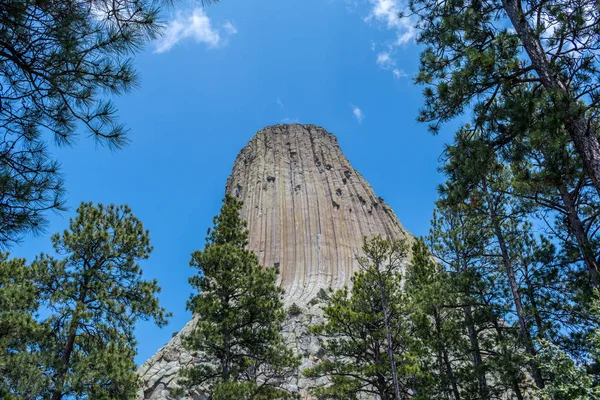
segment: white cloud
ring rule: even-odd
[[[370,9],[365,21],[369,23],[376,23],[393,32],[395,38],[384,43],[386,50],[378,53],[376,62],[382,69],[391,70],[396,79],[407,75],[397,68],[394,58],[397,48],[412,42],[416,35],[416,29],[413,21],[409,18],[399,18],[399,16],[406,7],[405,0],[369,0]],[[374,52],[378,44],[372,43],[371,47]]]
[[[366,22],[375,21],[382,24],[388,29],[396,31],[396,45],[401,45],[409,42],[416,34],[416,30],[412,21],[408,18],[399,18],[399,16],[403,11],[406,8],[400,0],[369,0],[371,7],[369,14],[365,19]]]
[[[407,23],[402,32],[398,32],[397,35],[397,39],[395,43],[397,46],[401,46],[406,44],[412,41],[416,35],[416,31],[414,26]]]
[[[233,35],[238,33],[237,29],[230,21],[226,21],[224,25],[223,23],[223,27],[225,30],[229,35]]]
[[[398,17],[400,10],[397,4],[396,0],[370,0],[372,7],[371,11],[369,15],[366,19],[368,21],[372,19],[375,19],[386,24],[388,28],[395,28],[399,24]]]
[[[299,118],[296,118],[286,117],[281,120],[281,123],[288,124],[296,124],[300,123]]]
[[[384,69],[392,69],[396,64],[394,60],[392,60],[391,56],[391,52],[387,51],[388,52],[382,52],[377,55],[377,61],[376,61],[379,66]]]
[[[403,71],[397,68],[394,68],[392,72],[395,78],[398,79],[402,77],[408,77],[408,74],[407,74]]]
[[[277,105],[282,109],[284,109],[285,108],[282,102],[278,96],[276,99],[276,101]]]
[[[209,18],[202,8],[194,8],[193,10],[185,12],[181,10],[177,13],[174,19],[168,22],[166,29],[163,36],[157,40],[155,52],[160,53],[168,51],[179,42],[186,39],[192,39],[197,43],[203,43],[209,48],[215,48],[225,44],[225,40],[220,34],[219,30],[213,27]],[[227,21],[223,26],[227,34],[231,35],[238,32],[231,22]]]
[[[362,122],[365,116],[363,112],[359,107],[352,105],[349,106],[352,108],[352,113],[359,123],[363,123]]]
[[[392,57],[393,48],[388,50],[381,52],[377,55],[377,59],[376,61],[379,66],[383,69],[392,71],[394,78],[398,79],[402,77],[409,77],[406,73],[397,67],[396,61]]]

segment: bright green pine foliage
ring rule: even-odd
[[[393,399],[395,395],[393,385],[391,364],[388,355],[388,344],[392,347],[397,370],[401,399],[408,399],[420,375],[418,363],[419,346],[413,337],[413,332],[408,320],[406,307],[407,299],[402,289],[402,261],[406,256],[406,245],[402,242],[393,242],[378,237],[366,241],[363,249],[365,256],[361,261],[363,268],[352,277],[352,289],[344,288],[332,294],[323,307],[326,321],[322,324],[311,327],[311,331],[321,339],[325,354],[317,365],[305,371],[305,375],[314,378],[327,377],[329,381],[326,385],[315,389],[312,393],[319,399],[357,399],[365,395],[374,395],[383,400]],[[385,321],[382,304],[381,287],[387,301],[388,320],[391,342],[387,340]],[[378,264],[372,259],[374,247],[383,250],[384,256]]]
[[[531,217],[538,218],[542,214],[551,231],[556,231],[562,250],[566,250],[565,256],[575,262],[581,257],[594,285],[600,285],[600,261],[597,235],[599,220],[598,194],[586,172],[582,162],[549,104],[547,99],[538,100],[533,105],[524,105],[528,100],[518,101],[518,96],[525,96],[516,90],[505,96],[497,97],[492,106],[501,109],[485,120],[480,119],[477,125],[464,127],[456,133],[454,143],[446,147],[444,171],[448,179],[444,192],[447,202],[454,203],[479,197],[472,193],[482,182],[495,174],[498,180],[498,171],[504,170],[503,184],[510,190],[509,195],[521,202],[522,214],[529,213]],[[534,115],[535,125],[526,121]]]
[[[526,368],[527,364],[517,328],[508,324],[506,320],[514,320],[512,301],[504,271],[497,267],[497,257],[489,247],[494,241],[485,217],[474,209],[475,204],[449,207],[439,200],[432,222],[431,232],[427,239],[432,253],[443,268],[437,278],[429,278],[429,284],[434,288],[445,281],[446,294],[431,298],[441,300],[440,308],[446,318],[446,326],[456,325],[456,332],[448,332],[446,344],[441,346],[449,355],[450,360],[461,361],[453,363],[454,374],[461,397],[453,394],[453,398],[470,399],[522,399],[527,392]],[[414,265],[419,265],[419,252],[415,251]],[[426,306],[429,300],[421,296]]]
[[[566,352],[547,340],[540,340],[537,359],[544,374],[552,378],[549,383],[543,390],[539,390],[536,394],[542,400],[600,400],[600,388],[597,384],[597,374],[590,373],[593,368],[576,362]],[[600,360],[600,328],[596,328],[594,332],[589,338],[591,349],[591,358],[597,370]],[[592,314],[600,315],[599,291],[594,291],[594,302],[592,309]]]
[[[156,296],[160,289],[155,281],[142,280],[142,272],[137,262],[147,258],[152,250],[148,232],[127,206],[106,206],[82,203],[75,218],[71,219],[69,229],[52,236],[53,247],[60,258],[42,254],[32,263],[35,293],[30,295],[32,289],[25,287],[22,292],[29,295],[30,311],[35,311],[38,301],[44,311],[40,322],[45,332],[44,337],[30,335],[31,344],[26,348],[19,349],[16,355],[26,360],[25,367],[39,367],[37,377],[31,381],[33,387],[13,381],[1,382],[7,386],[2,388],[18,398],[59,400],[65,398],[92,399],[134,399],[139,385],[136,372],[134,326],[137,321],[152,319],[159,326],[165,325],[167,316]],[[11,271],[13,281],[21,276],[18,269]],[[44,379],[48,386],[41,389],[34,385]]]
[[[553,377],[553,381],[543,389],[536,392],[540,400],[600,400],[600,387],[594,384],[594,377],[587,373],[585,366],[577,365],[572,358],[558,347],[549,342],[544,340],[539,343],[540,347],[538,353],[537,358],[543,372],[548,375]]]
[[[564,136],[549,115],[542,125],[546,128],[542,133],[532,129],[529,135],[514,140],[499,153],[490,152],[488,146],[491,139],[485,130],[478,134],[461,131],[456,142],[447,148],[448,159],[443,169],[448,179],[442,190],[442,198],[439,206],[447,209],[446,213],[453,213],[452,209],[469,209],[480,216],[479,232],[485,232],[482,228],[493,229],[491,220],[486,214],[493,210],[496,215],[496,225],[505,232],[508,255],[512,258],[517,278],[521,282],[522,302],[535,336],[580,343],[563,344],[578,352],[575,346],[585,345],[585,332],[598,323],[589,310],[594,286],[598,284],[598,268],[600,264],[599,239],[599,199],[576,154]],[[486,250],[487,254],[501,253],[497,247],[493,250]]]
[[[569,380],[568,375],[584,365],[594,385],[598,383],[598,367],[590,362],[594,349],[591,333],[598,324],[598,318],[590,312],[593,288],[600,285],[599,219],[600,151],[597,91],[600,86],[597,47],[600,40],[599,9],[593,1],[546,1],[486,0],[470,2],[453,1],[411,0],[410,6],[420,34],[418,41],[425,46],[416,82],[425,86],[425,105],[418,119],[429,123],[435,133],[443,123],[466,112],[470,113],[470,122],[457,131],[454,142],[445,149],[443,171],[448,179],[441,191],[438,212],[449,220],[463,220],[447,233],[458,230],[464,220],[482,244],[473,256],[461,252],[471,247],[467,236],[458,237],[454,244],[447,240],[442,247],[448,250],[457,249],[467,264],[461,266],[448,257],[452,251],[431,250],[442,260],[450,259],[446,269],[461,278],[461,296],[473,311],[481,311],[473,324],[480,338],[497,345],[491,347],[480,342],[487,386],[513,383],[516,398],[528,397],[530,379],[523,379],[523,368],[535,379],[540,392],[548,393]],[[555,359],[554,367],[566,375],[548,373],[548,359]],[[489,307],[490,314],[485,317],[485,307]]]
[[[214,229],[209,233],[204,250],[193,252],[191,265],[200,271],[189,282],[200,292],[190,298],[188,307],[198,319],[198,323],[190,335],[184,339],[184,346],[196,355],[199,363],[182,370],[181,392],[192,390],[207,393],[211,399],[249,399],[256,400],[295,398],[294,394],[285,389],[286,380],[296,373],[299,361],[290,349],[285,346],[282,335],[282,325],[286,315],[282,301],[283,290],[276,285],[278,270],[274,268],[263,268],[254,253],[246,248],[248,235],[245,222],[239,215],[242,203],[229,195],[224,198],[221,214],[214,218]]]
[[[40,291],[36,283],[38,277],[33,269],[27,265],[25,259],[9,259],[9,254],[3,252],[0,256],[0,398],[12,399],[15,393],[24,398],[34,398],[39,394],[44,393],[49,384],[47,378],[39,373],[41,367],[40,342],[48,335],[48,330],[36,318],[40,303]]]
[[[449,277],[438,263],[434,260],[430,251],[423,239],[418,239],[413,243],[411,261],[407,268],[405,287],[409,304],[408,308],[411,321],[414,325],[415,335],[420,341],[423,353],[419,360],[422,369],[427,378],[420,381],[417,390],[418,398],[452,399],[456,400],[461,399],[461,392],[471,383],[466,380],[464,374],[465,367],[469,365],[468,361],[459,362],[457,358],[458,348],[464,347],[466,338],[462,333],[463,328],[458,300],[458,295]],[[477,392],[476,388],[471,388],[471,392]]]

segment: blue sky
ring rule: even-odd
[[[50,250],[49,234],[64,230],[80,201],[128,204],[150,231],[155,251],[142,265],[146,278],[157,278],[162,287],[161,302],[174,316],[167,327],[160,330],[150,323],[140,323],[137,332],[139,351],[136,362],[143,362],[180,330],[190,317],[184,306],[192,291],[186,279],[194,272],[188,265],[191,252],[203,247],[206,231],[219,208],[225,184],[237,153],[261,127],[289,122],[318,124],[334,134],[352,164],[395,211],[403,225],[415,235],[427,234],[440,176],[437,171],[439,156],[453,129],[448,125],[437,138],[427,133],[426,126],[415,121],[422,102],[421,89],[411,83],[418,66],[419,48],[415,45],[412,25],[395,17],[403,5],[399,0],[332,1],[328,0],[226,0],[202,9],[198,3],[179,2],[164,14],[169,26],[164,37],[153,43],[134,58],[142,83],[138,89],[115,100],[121,120],[129,127],[131,144],[117,153],[97,146],[83,134],[74,147],[54,149],[66,180],[69,211],[51,217],[47,232],[12,249],[12,255],[32,258],[38,253]]]

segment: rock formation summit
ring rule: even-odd
[[[331,286],[335,289],[342,288],[357,269],[356,256],[361,248],[364,236],[370,237],[379,234],[392,238],[404,236],[404,230],[391,209],[374,192],[370,186],[352,166],[339,147],[336,137],[318,126],[296,124],[267,127],[257,133],[238,155],[226,187],[227,193],[242,199],[244,206],[242,212],[248,223],[250,249],[255,250],[263,267],[280,267],[280,279],[288,300],[307,302],[314,298],[319,289]]]
[[[285,303],[310,308],[310,302],[322,288],[338,289],[350,283],[350,277],[359,268],[356,258],[360,253],[364,237],[371,237],[378,234],[395,240],[408,235],[389,206],[379,197],[361,175],[352,166],[339,147],[336,137],[322,128],[314,125],[291,124],[270,126],[259,131],[241,151],[236,158],[232,172],[226,184],[226,192],[243,200],[242,216],[247,220],[249,235],[248,247],[257,253],[260,263],[266,267],[280,268],[280,284],[285,290]],[[174,383],[179,366],[191,362],[193,358],[181,348],[181,337],[191,330],[195,321],[191,320],[185,328],[139,369],[144,385],[143,399],[168,399],[168,388]],[[308,358],[315,351],[315,338],[306,337],[306,327],[298,327],[303,333],[288,331],[285,336]]]

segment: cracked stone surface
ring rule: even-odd
[[[359,269],[356,257],[360,252],[364,238],[379,234],[392,239],[410,238],[410,234],[404,229],[391,209],[374,191],[343,154],[334,135],[315,125],[292,124],[271,126],[260,130],[240,152],[235,161],[232,173],[227,181],[226,192],[243,200],[242,214],[248,223],[250,249],[256,252],[262,265],[280,268],[279,284],[285,289],[285,307],[296,304],[302,312],[289,318],[284,327],[284,336],[292,348],[303,356],[303,362],[300,371],[312,365],[322,356],[318,340],[308,332],[308,326],[322,320],[322,313],[318,304],[313,301],[321,289],[339,289],[350,283],[350,276]],[[192,330],[195,322],[193,318],[174,338],[138,369],[143,382],[143,390],[139,399],[170,399],[168,390],[174,386],[180,367],[193,362],[193,358],[182,348],[181,338]],[[310,381],[299,374],[297,379],[289,385],[310,400],[307,389],[319,383]],[[204,399],[200,392],[191,396],[198,400]]]

